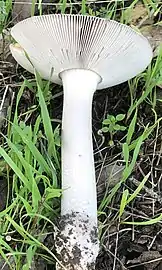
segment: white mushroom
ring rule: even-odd
[[[21,66],[25,69],[31,73],[35,74],[34,73],[34,68],[30,62],[27,58],[27,54],[26,56],[25,52],[21,46],[17,43],[13,44],[10,44],[10,47],[9,45],[12,55]]]
[[[91,114],[92,100],[95,90],[104,88],[119,84],[133,77],[144,70],[150,62],[152,57],[152,50],[147,40],[129,27],[110,20],[87,16],[77,15],[58,15],[46,15],[30,18],[23,21],[13,27],[11,33],[14,38],[23,48],[27,53],[33,65],[43,78],[48,79],[57,84],[63,84],[64,92],[64,102],[62,126],[62,183],[63,193],[61,205],[61,216],[60,227],[61,231],[57,238],[57,250],[60,255],[60,260],[67,270],[86,270],[95,268],[95,262],[99,248],[99,244],[97,236],[97,204],[95,174],[92,141],[92,133]],[[26,66],[28,60],[15,51],[13,55],[18,62],[28,70],[30,70],[29,66]],[[51,69],[55,70],[54,71],[51,79]],[[62,269],[58,264],[57,269]]]

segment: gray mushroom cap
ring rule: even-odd
[[[11,30],[12,37],[16,40],[29,56],[30,60],[33,65],[43,78],[48,79],[57,84],[62,84],[60,73],[65,70],[70,69],[86,69],[94,71],[101,77],[101,81],[98,85],[98,89],[104,88],[119,84],[132,78],[144,70],[149,64],[152,58],[152,49],[146,38],[145,38],[130,27],[111,20],[91,16],[75,15],[69,15],[53,14],[51,15],[36,16],[24,20],[15,25]],[[24,61],[28,61],[28,59],[20,61],[19,57],[16,56],[18,52],[13,55],[19,64],[25,67]],[[51,69],[53,71],[51,77]]]

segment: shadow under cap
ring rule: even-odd
[[[119,84],[132,78],[145,69],[151,61],[152,57],[152,49],[146,38],[136,32],[131,28],[127,26],[111,20],[91,16],[75,15],[71,15],[54,14],[50,15],[36,16],[20,22],[11,29],[11,33],[14,38],[24,49],[27,53],[33,65],[45,79],[50,79],[53,83],[62,84],[59,75],[63,70],[78,68],[92,70],[102,78],[102,82],[98,85],[97,89],[101,89]],[[54,71],[52,77],[50,76],[52,68]]]

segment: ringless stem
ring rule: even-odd
[[[92,99],[100,78],[96,73],[86,70],[75,70],[64,71],[61,75],[63,81],[64,95],[64,103],[62,129],[62,187],[64,190],[62,202],[62,215],[73,212],[85,213],[97,220],[96,217],[96,188],[94,164],[92,140],[92,125],[91,121]]]
[[[57,240],[59,248],[58,253],[63,255],[61,259],[62,264],[64,264],[66,259],[72,263],[73,268],[66,268],[79,270],[94,269],[95,262],[99,247],[97,237],[97,205],[96,186],[93,154],[91,112],[93,95],[101,78],[92,71],[80,69],[75,69],[62,72],[61,77],[63,81],[64,93],[64,104],[62,130],[62,188],[64,188],[61,205],[61,224],[64,228],[59,235]],[[78,257],[79,263],[71,259]],[[94,238],[92,242],[92,234]],[[76,252],[78,253],[76,257]]]

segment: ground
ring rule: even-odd
[[[96,270],[162,270],[162,198],[161,194],[162,188],[161,178],[162,162],[162,130],[161,126],[162,108],[162,53],[159,48],[162,41],[161,2],[156,0],[130,1],[90,1],[72,1],[72,7],[64,1],[51,1],[54,5],[47,5],[47,1],[43,1],[42,10],[43,14],[57,12],[76,13],[80,12],[103,17],[107,17],[127,24],[142,32],[149,40],[154,51],[154,58],[149,68],[143,73],[132,80],[110,89],[96,91],[93,102],[93,137],[98,199],[98,210],[100,249],[96,264]],[[42,93],[37,92],[38,79],[36,83],[33,76],[17,65],[11,56],[8,46],[10,39],[8,32],[11,26],[17,21],[28,15],[29,10],[25,9],[25,15],[21,14],[19,18],[14,17],[20,9],[20,5],[6,11],[4,19],[0,17],[2,21],[2,35],[0,45],[0,75],[1,119],[0,126],[1,132],[0,165],[0,250],[1,258],[0,269],[47,270],[54,269],[55,261],[54,234],[60,209],[60,192],[56,189],[60,184],[60,127],[62,115],[63,94],[62,88],[54,85],[47,86],[45,82],[41,83],[44,95],[45,103],[38,104]],[[56,154],[47,147],[50,139],[47,135],[44,120],[45,105],[47,106],[54,132]],[[122,115],[121,120],[117,121],[118,128],[110,129],[110,125],[104,125],[102,120],[107,119],[108,115],[115,117]],[[28,184],[29,170],[37,184],[33,191]],[[47,154],[47,166],[43,169],[40,165]],[[36,155],[36,150],[31,142],[35,142],[42,155]],[[49,172],[51,164],[56,167],[52,177]],[[101,132],[103,127],[107,127],[107,132]],[[32,172],[28,164],[37,170]],[[38,14],[40,10],[36,7],[35,14]],[[0,11],[2,6],[3,1],[0,1]],[[39,171],[43,176],[41,182]],[[123,179],[123,171],[127,177]],[[18,125],[19,129],[10,124]],[[51,193],[55,200],[50,199]],[[38,200],[40,192],[42,199]],[[59,7],[58,2],[64,4]]]

